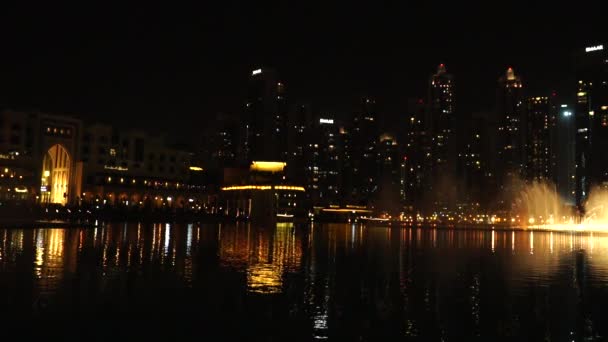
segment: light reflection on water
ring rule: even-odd
[[[0,230],[0,287],[1,315],[45,319],[70,313],[87,313],[109,321],[117,312],[145,317],[159,311],[193,311],[192,315],[181,318],[196,328],[198,318],[217,323],[218,330],[228,322],[240,322],[248,336],[278,337],[307,336],[312,339],[378,339],[390,337],[432,339],[474,338],[491,339],[503,336],[531,340],[541,338],[556,339],[605,336],[608,323],[604,309],[608,303],[608,235],[588,232],[563,232],[367,227],[360,225],[316,225],[300,228],[288,223],[269,228],[240,223],[235,225],[161,224],[113,224],[87,229],[62,229]],[[227,328],[225,334],[239,334]]]

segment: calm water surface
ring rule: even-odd
[[[415,229],[336,225],[256,227],[246,224],[235,225],[111,224],[102,227],[82,229],[54,229],[0,230],[0,312],[3,337],[73,340],[219,340],[231,339],[280,341],[339,340],[422,340],[426,341],[497,340],[563,341],[604,340],[608,335],[608,236],[586,233],[568,233]]]

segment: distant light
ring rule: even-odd
[[[590,52],[594,51],[603,50],[603,45],[598,45],[594,46],[588,47],[585,48],[585,52]]]
[[[566,108],[569,106],[566,104],[562,104],[561,106],[562,108]]]
[[[190,203],[194,202],[194,199],[190,198],[189,201]]]
[[[104,169],[110,170],[123,171],[128,171],[128,167],[117,166],[105,165],[104,164]]]
[[[257,69],[252,71],[252,75],[256,75],[262,73],[262,69]]]
[[[291,214],[287,214],[277,213],[276,216],[279,217],[287,218],[291,218],[295,215]]]
[[[171,197],[167,197],[167,201],[172,201],[172,198]]]
[[[334,122],[334,120],[332,119],[320,118],[319,123],[322,124],[333,124]]]
[[[196,166],[191,166],[190,165],[189,170],[194,171],[203,171],[203,168]]]
[[[563,114],[563,116],[568,117],[572,115],[572,112],[570,111],[564,111]]]
[[[594,115],[594,111],[589,111],[589,115],[592,116]]]
[[[20,193],[26,193],[28,192],[27,188],[23,187],[15,187],[14,190],[15,192]]]

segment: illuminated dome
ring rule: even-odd
[[[446,73],[446,69],[445,64],[441,63],[441,65],[440,63],[437,69],[437,75]]]
[[[391,141],[394,143],[396,143],[396,139],[394,137],[391,133],[386,132],[381,135],[380,136],[379,140],[381,141],[379,142]]]
[[[514,71],[512,67],[509,67],[507,70],[506,74],[507,80],[514,80],[515,78],[515,76]]]

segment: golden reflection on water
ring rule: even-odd
[[[333,266],[337,257],[359,257],[363,254],[379,260],[377,267],[390,273],[390,264],[396,260],[399,264],[408,262],[406,256],[412,250],[421,250],[426,255],[436,253],[457,253],[461,249],[468,253],[472,250],[487,251],[489,255],[512,255],[508,262],[509,270],[535,278],[549,277],[558,267],[561,259],[583,250],[590,265],[594,267],[595,277],[608,282],[608,235],[594,232],[564,232],[485,230],[463,230],[395,227],[371,227],[350,224],[312,225],[301,229],[282,222],[273,227],[256,227],[249,224],[240,223],[235,225],[212,226],[166,224],[142,225],[111,224],[91,229],[64,229],[0,230],[0,262],[5,270],[14,268],[19,259],[28,260],[35,289],[41,293],[52,293],[60,286],[62,281],[77,271],[79,264],[88,262],[87,266],[98,270],[105,279],[119,278],[126,271],[134,270],[140,272],[152,266],[159,268],[161,272],[176,274],[185,286],[193,286],[197,272],[205,272],[206,265],[197,256],[205,247],[217,255],[217,261],[222,269],[243,274],[243,285],[250,294],[284,294],[290,275],[305,274],[307,285],[322,284],[325,288],[327,279],[317,279],[319,260],[325,260]],[[313,306],[317,318],[327,317],[328,293],[321,296],[310,294],[313,301],[321,300]],[[407,285],[408,275],[400,273],[400,281]],[[392,248],[395,242],[399,249],[396,253]],[[319,321],[317,326],[322,327],[326,323]],[[456,269],[461,265],[452,265]],[[442,262],[449,263],[449,258]]]
[[[87,272],[100,271],[102,276],[107,278],[120,277],[121,273],[131,269],[141,270],[147,265],[160,265],[164,271],[173,272],[179,274],[187,286],[192,286],[193,256],[199,248],[200,226],[191,225],[179,228],[166,224],[143,227],[139,225],[110,224],[92,229],[8,229],[0,230],[0,263],[4,270],[14,269],[18,272],[26,275],[30,272],[34,283],[35,295],[46,295],[54,293],[68,275],[76,273],[79,263],[87,262]],[[19,259],[30,261],[31,269],[23,269],[24,264],[18,264]]]
[[[273,294],[282,292],[284,273],[297,272],[301,263],[302,251],[301,238],[296,234],[292,223],[277,223],[275,228],[253,227],[249,224],[239,224],[233,229],[222,229],[218,237],[220,262],[223,266],[245,272],[247,277],[247,288],[250,293]]]

